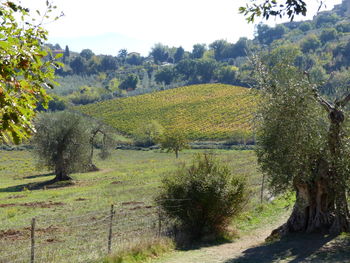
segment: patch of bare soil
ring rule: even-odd
[[[38,202],[20,203],[16,203],[0,204],[0,208],[11,207],[20,206],[24,207],[41,208],[50,208],[56,206],[61,206],[66,205],[62,202],[54,202],[50,201],[48,202],[38,201]]]
[[[24,240],[29,238],[30,237],[31,229],[30,227],[26,227],[24,228],[18,229],[14,229],[0,230],[0,240],[4,239],[13,241],[18,240]],[[60,228],[56,226],[50,225],[50,226],[43,228],[37,228],[35,229],[36,235],[40,236],[41,235],[45,235],[53,233],[60,231]]]
[[[12,195],[14,196],[10,196],[6,199],[14,199],[23,198],[27,196],[25,195]]]
[[[128,202],[123,202],[122,205],[140,205],[144,204],[144,202],[130,201]]]
[[[121,181],[114,181],[110,183],[113,184],[117,184],[115,185],[122,184],[124,183]]]
[[[77,201],[85,201],[89,199],[84,198],[78,198],[74,200]]]

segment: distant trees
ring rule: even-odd
[[[87,60],[91,59],[94,54],[90,49],[84,49],[80,52],[80,56],[86,59]]]
[[[86,69],[86,61],[83,57],[79,56],[77,56],[70,62],[70,66],[75,74],[81,74],[85,73]]]
[[[166,85],[168,85],[173,82],[176,77],[176,73],[173,66],[162,66],[155,74],[155,79],[157,83],[163,83]]]
[[[118,51],[118,55],[117,57],[121,62],[123,65],[127,57],[128,53],[127,49],[122,49]]]
[[[308,53],[308,52],[316,50],[317,48],[321,46],[321,43],[319,39],[316,35],[312,34],[312,35],[307,36],[301,43],[300,45],[301,49],[304,53]]]
[[[64,56],[65,60],[67,57],[68,59],[70,55],[70,51],[68,45],[65,46]]]
[[[217,79],[219,83],[231,84],[235,83],[237,74],[238,68],[237,68],[233,66],[221,66],[223,67],[219,67],[215,72],[215,79]]]
[[[326,28],[321,31],[320,38],[321,42],[324,44],[329,41],[336,40],[338,36],[338,33],[336,29],[334,28]]]
[[[183,59],[184,57],[185,51],[181,46],[177,48],[175,53],[174,56],[174,62],[177,63]]]
[[[135,90],[137,86],[139,79],[137,75],[135,74],[129,74],[126,78],[126,79],[121,82],[119,86],[120,89],[125,90]]]
[[[214,56],[217,61],[221,60],[225,58],[225,52],[227,49],[229,45],[229,43],[225,40],[217,40],[215,41],[209,45],[210,48],[214,50]]]
[[[286,33],[287,29],[284,25],[278,25],[275,27],[269,27],[268,25],[264,24],[259,24],[257,27],[257,38],[261,44],[265,44],[269,45],[270,44],[275,40],[282,38],[285,33]]]
[[[155,63],[157,64],[168,61],[169,56],[168,47],[163,45],[160,43],[158,43],[152,48],[150,54],[153,58]]]
[[[191,52],[191,57],[194,59],[198,59],[202,58],[204,54],[207,49],[205,44],[195,44],[194,46],[193,44],[192,54]]]
[[[109,56],[103,56],[100,66],[101,70],[105,71],[112,70],[116,70],[118,65],[117,62],[116,58],[112,56],[108,55]]]

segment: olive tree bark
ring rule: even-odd
[[[72,180],[72,177],[69,176],[66,163],[64,159],[64,155],[65,149],[69,135],[71,131],[71,129],[70,129],[66,131],[66,132],[63,136],[62,140],[58,146],[57,149],[57,154],[55,164],[55,175],[56,175],[53,181],[63,181]]]
[[[88,167],[88,171],[92,172],[93,171],[97,171],[99,170],[95,164],[93,163],[94,147],[94,141],[97,134],[101,132],[105,137],[105,134],[100,129],[96,129],[92,131],[91,136],[89,140],[90,144],[90,154]]]
[[[346,194],[346,186],[344,170],[340,168],[342,156],[342,138],[343,134],[342,127],[345,119],[344,115],[343,108],[350,100],[350,94],[345,97],[341,100],[337,101],[332,105],[320,96],[315,89],[315,98],[323,107],[328,112],[329,125],[327,146],[330,157],[320,156],[317,161],[314,171],[314,179],[310,182],[302,181],[303,175],[296,176],[293,182],[296,193],[296,201],[291,215],[286,224],[273,231],[271,235],[279,234],[283,235],[289,232],[307,232],[322,231],[336,234],[350,231],[350,217]]]

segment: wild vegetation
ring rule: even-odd
[[[253,113],[256,105],[255,94],[249,89],[228,85],[216,84],[188,86],[139,96],[110,100],[98,103],[82,106],[74,109],[103,121],[123,133],[132,135],[137,138],[138,127],[149,123],[154,119],[166,129],[181,129],[188,139],[206,139],[221,140],[233,137],[235,132],[239,132],[247,138],[252,139]]]
[[[192,241],[207,238],[215,239],[227,235],[227,228],[233,218],[239,215],[248,201],[248,191],[245,179],[241,176],[232,174],[228,166],[216,159],[213,154],[203,153],[194,157],[192,164],[188,167],[184,166],[163,178],[160,193],[156,199],[169,217],[179,220],[180,228],[189,236],[186,238]]]

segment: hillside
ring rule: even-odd
[[[86,114],[92,116],[105,122],[114,127],[121,132],[126,134],[135,135],[138,128],[144,124],[152,120],[156,120],[167,129],[172,128],[181,128],[187,135],[190,139],[201,140],[216,140],[229,139],[235,134],[245,134],[245,136],[249,136],[251,132],[253,113],[255,108],[254,93],[249,89],[235,86],[220,84],[206,84],[202,85],[194,85],[148,94],[126,98],[116,99],[101,102],[78,107],[74,108]]]

